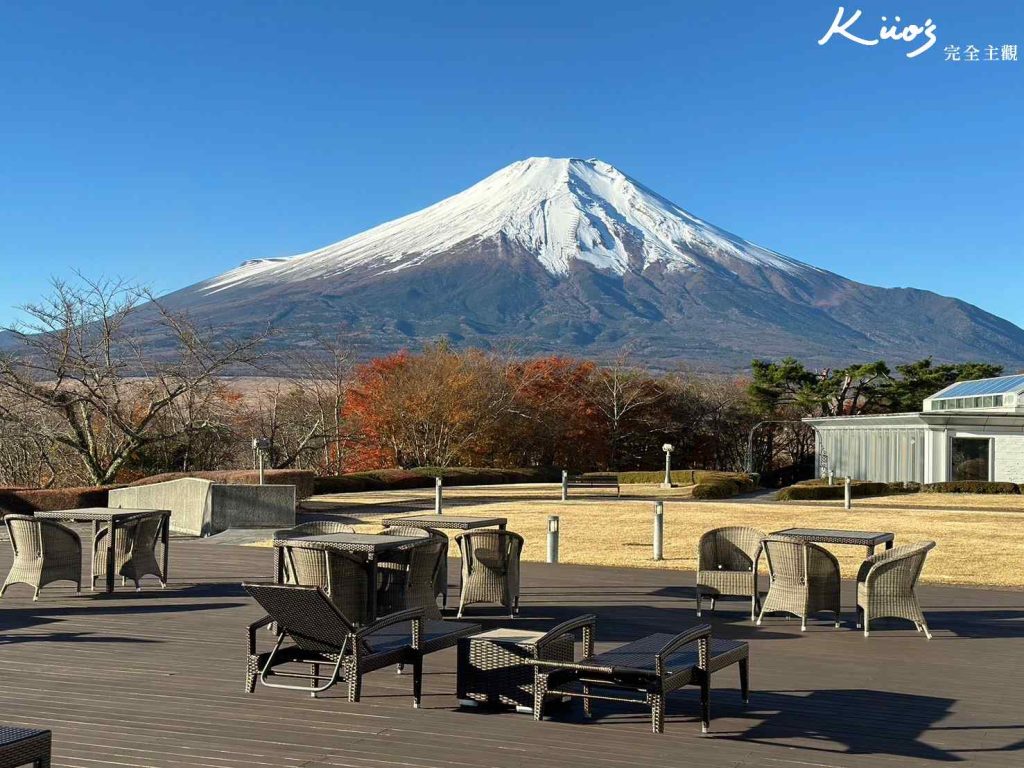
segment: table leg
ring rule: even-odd
[[[502,531],[506,530],[507,523],[500,523],[498,526],[498,530]]]
[[[893,548],[894,542],[894,540],[890,540],[886,542],[885,543],[885,550],[889,550]]]
[[[111,518],[108,529],[108,545],[106,575],[106,592],[111,595],[114,591],[114,578],[116,547],[117,525],[115,520]]]
[[[169,578],[168,570],[169,560],[169,529],[170,515],[163,516],[162,535],[162,547],[163,551],[162,564],[162,572],[163,578],[162,583],[162,587],[166,587],[167,582]]]
[[[866,547],[867,553],[867,557],[869,557],[873,556],[875,547],[873,546],[875,545],[870,545]]]
[[[284,557],[283,552],[281,547],[274,547],[274,582],[277,584],[284,584],[284,570],[283,565]]]
[[[92,550],[90,560],[91,561],[90,586],[91,591],[95,591],[95,567],[96,545],[99,529],[99,521],[94,519],[92,522]]]
[[[367,560],[368,572],[367,617],[366,623],[369,624],[377,620],[377,589],[378,565],[371,552]]]

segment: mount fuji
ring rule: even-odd
[[[684,360],[723,370],[746,367],[752,357],[794,356],[818,365],[882,358],[896,362],[931,356],[944,361],[974,359],[1017,365],[1024,363],[1024,329],[962,301],[921,290],[867,286],[752,244],[691,214],[600,160],[530,158],[507,166],[464,191],[424,209],[315,251],[286,258],[258,259],[162,298],[165,307],[186,312],[199,324],[227,334],[248,334],[272,325],[274,346],[311,345],[317,338],[338,338],[362,358],[445,338],[457,345],[513,350],[521,354],[560,354],[607,359],[628,351],[635,360],[663,369]]]

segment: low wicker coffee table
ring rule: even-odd
[[[0,768],[15,768],[19,766],[31,765],[37,768],[49,768],[51,756],[51,731],[0,725]]]
[[[534,670],[531,662],[538,658],[535,643],[546,633],[514,629],[496,629],[458,640],[457,695],[461,706],[498,705],[514,706],[517,712],[529,714],[533,713],[533,692]],[[572,635],[566,635],[552,641],[543,654],[543,660],[572,662],[574,647]]]

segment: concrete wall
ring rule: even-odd
[[[170,527],[174,532],[192,535],[209,535],[208,522],[210,518],[210,490],[213,485],[211,481],[193,478],[183,478],[166,482],[115,489],[109,491],[108,502],[110,507],[136,509],[166,509],[171,511]]]
[[[190,535],[205,536],[232,528],[270,527],[275,528],[293,526],[295,521],[296,488],[290,485],[227,485],[194,478],[184,478],[165,482],[111,490],[109,496],[109,506],[119,508],[166,509],[171,511],[171,529],[176,532]]]

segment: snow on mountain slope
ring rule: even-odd
[[[641,271],[654,264],[663,263],[669,271],[701,269],[702,263],[695,255],[730,257],[753,265],[793,273],[821,271],[748,242],[699,219],[600,160],[531,158],[509,165],[466,190],[429,207],[318,250],[288,258],[251,261],[206,283],[205,290],[214,293],[240,284],[298,280],[339,275],[355,267],[373,267],[382,273],[398,271],[421,263],[460,244],[502,235],[536,256],[547,272],[555,276],[567,275],[575,259],[621,276],[629,271]]]

